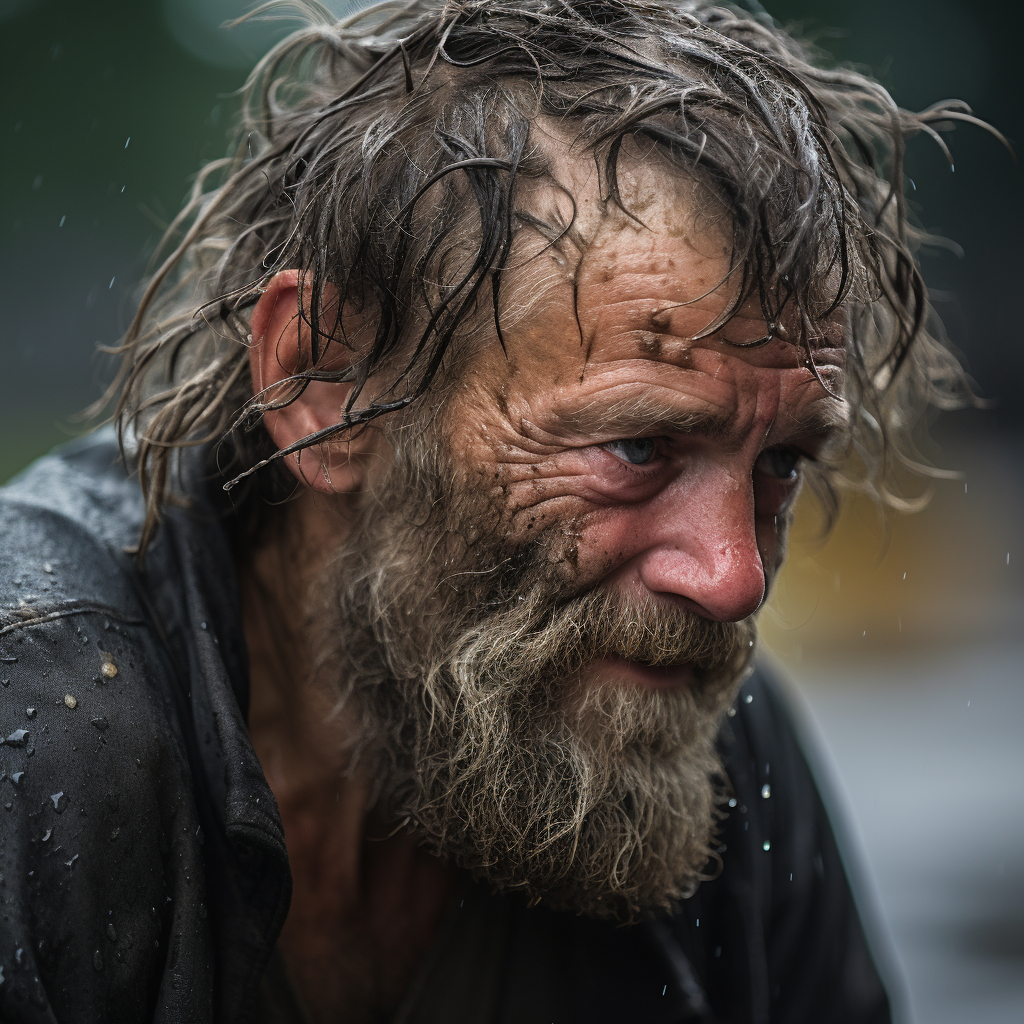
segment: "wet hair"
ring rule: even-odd
[[[823,320],[843,309],[852,416],[847,451],[865,484],[895,500],[885,485],[897,461],[911,451],[910,431],[923,406],[953,404],[966,393],[962,372],[943,346],[914,256],[920,237],[909,224],[903,188],[905,139],[923,131],[944,145],[938,131],[955,120],[974,120],[965,105],[951,101],[916,114],[899,109],[881,85],[796,41],[766,15],[704,0],[452,0],[379,4],[340,20],[315,3],[298,3],[309,22],[266,54],[247,80],[235,153],[202,169],[187,205],[166,233],[162,263],[150,280],[123,343],[116,416],[123,440],[130,437],[147,504],[143,549],[173,488],[174,453],[185,446],[212,445],[225,488],[250,512],[288,491],[281,457],[419,403],[438,389],[460,346],[485,322],[502,338],[499,303],[515,240],[525,230],[541,231],[552,245],[565,245],[573,224],[543,224],[522,204],[523,182],[566,188],[556,177],[550,146],[538,144],[536,125],[542,123],[566,141],[570,156],[595,161],[605,202],[629,214],[617,189],[620,162],[638,152],[696,183],[731,219],[734,299],[724,317],[755,297],[772,335],[783,316],[811,367]],[[312,334],[307,363],[284,390],[254,397],[249,369],[249,312],[274,274],[296,267],[301,273],[300,314]],[[279,452],[260,422],[263,412],[291,402],[311,380],[353,384],[340,422]],[[330,369],[323,358],[328,341],[347,343],[340,310],[367,311],[376,333],[346,370]],[[366,380],[384,374],[388,385],[361,401]],[[818,480],[834,502],[834,474]]]

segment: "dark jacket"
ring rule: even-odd
[[[288,909],[291,883],[280,815],[247,735],[248,670],[226,519],[198,493],[194,508],[170,510],[142,570],[126,551],[138,538],[142,509],[137,483],[120,468],[111,434],[99,433],[41,460],[0,493],[0,835],[0,1021],[101,1024],[142,1021],[232,1024],[257,1018],[260,982]],[[720,741],[737,804],[722,827],[724,870],[674,913],[622,929],[477,891],[449,915],[445,936],[414,985],[403,1019],[412,1022],[682,1022],[869,1024],[890,1020],[887,999],[867,946],[827,818],[780,696],[762,671],[748,680]]]

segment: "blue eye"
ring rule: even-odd
[[[798,474],[798,468],[803,457],[801,452],[794,448],[788,447],[766,449],[758,458],[755,465],[755,469],[767,476],[780,480],[794,480]]]
[[[642,465],[650,462],[656,453],[657,445],[657,438],[634,438],[632,439],[623,439],[609,442],[601,446],[625,462],[635,465]]]

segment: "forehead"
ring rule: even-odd
[[[696,348],[712,349],[753,366],[796,366],[804,361],[805,352],[794,343],[797,325],[784,314],[772,332],[784,341],[753,346],[769,332],[756,295],[738,303],[743,270],[732,261],[732,233],[728,214],[699,184],[657,167],[632,162],[619,174],[623,210],[601,193],[597,174],[581,162],[565,166],[566,189],[541,186],[526,198],[536,219],[566,232],[556,245],[540,231],[525,229],[518,239],[516,268],[506,276],[500,314],[504,333],[510,333],[517,344],[510,363],[526,357],[545,359],[552,373],[584,373],[609,360],[633,359],[680,363]],[[827,374],[838,372],[842,362],[844,317],[840,312],[814,328],[815,363]]]

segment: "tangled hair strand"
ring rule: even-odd
[[[731,218],[734,297],[709,334],[755,296],[773,338],[785,310],[810,368],[822,321],[842,306],[848,319],[846,342],[851,413],[847,462],[858,465],[861,484],[896,505],[887,483],[896,464],[913,456],[910,430],[924,405],[956,405],[970,394],[963,373],[945,347],[914,255],[923,236],[909,224],[903,188],[905,139],[923,131],[948,152],[938,132],[953,120],[981,124],[964,104],[952,100],[915,114],[898,108],[884,88],[863,74],[829,63],[760,14],[704,0],[471,0],[383,2],[338,21],[319,4],[295,0],[307,23],[267,53],[248,77],[234,154],[205,167],[162,243],[163,261],[152,276],[121,346],[122,368],[112,389],[123,450],[132,446],[148,508],[140,548],[144,550],[170,497],[175,453],[184,447],[215,444],[219,470],[239,505],[252,511],[288,491],[280,459],[414,404],[436,385],[481,316],[488,316],[504,345],[498,305],[516,234],[537,229],[558,246],[573,225],[544,225],[518,203],[523,181],[547,183],[565,192],[533,130],[540,118],[570,141],[570,154],[595,160],[608,202],[632,216],[619,193],[618,170],[625,144],[639,142],[676,174],[695,180]],[[249,367],[249,313],[271,278],[288,269],[300,271],[300,311],[312,339],[307,362],[281,389],[254,395]],[[312,380],[352,384],[340,422],[279,451],[262,425],[263,413],[294,401]],[[373,340],[346,369],[331,369],[323,356],[330,341],[348,345],[341,310],[366,311],[375,326]],[[372,400],[361,400],[369,377],[383,374],[391,383]],[[827,501],[835,503],[835,471],[817,479]]]

